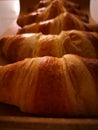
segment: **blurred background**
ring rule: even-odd
[[[90,0],[90,14],[95,23],[97,23],[98,25],[98,0]]]
[[[0,35],[2,35],[5,31],[17,17],[18,17],[20,9],[19,2],[19,0],[0,0]]]

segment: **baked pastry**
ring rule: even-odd
[[[33,34],[26,34],[16,35],[9,37],[2,38],[0,41],[0,49],[3,55],[9,59],[13,62],[15,61],[22,60],[18,62],[4,66],[0,66],[0,102],[14,105],[20,108],[24,112],[31,113],[38,116],[49,116],[80,117],[90,117],[94,116],[94,117],[98,116],[98,96],[97,92],[98,82],[98,59],[89,59],[70,54],[70,55],[64,55],[66,53],[72,53],[87,57],[98,58],[98,45],[97,47],[98,39],[98,34],[96,33],[80,31],[73,30],[64,32],[63,30],[77,29],[78,30],[87,30],[91,31],[92,29],[90,25],[84,23],[76,16],[69,13],[64,12],[59,16],[51,20],[33,24],[33,30]],[[22,29],[19,33],[27,33],[29,29],[28,30],[28,26]],[[45,55],[53,55],[54,57],[47,56],[45,57],[37,57],[39,56],[43,56]],[[36,57],[32,58],[25,59],[27,57]],[[62,56],[63,54],[64,56],[61,58],[56,58]],[[34,32],[41,32],[35,34]],[[48,33],[49,35],[43,35]],[[52,36],[51,34],[56,34]],[[35,7],[38,8],[38,6]],[[31,25],[30,28],[31,31]]]
[[[49,56],[29,59],[26,59],[22,61],[16,62],[16,63],[3,66],[0,66],[0,102],[11,104],[17,106],[22,110],[20,111],[31,113],[35,115],[42,116],[56,116],[73,117],[71,116],[78,117],[83,117],[83,116],[87,117],[98,116],[98,88],[97,90],[98,84],[98,60],[90,59],[85,59],[75,55],[66,55],[61,58],[47,57]]]
[[[48,7],[44,8],[41,9],[43,10],[38,9],[37,11],[32,12],[28,14],[22,15],[20,15],[17,21],[18,25],[20,25],[22,27],[26,25],[31,24],[35,22],[38,22],[54,18],[60,14],[66,11],[66,10],[63,6],[60,1],[56,0],[57,1],[53,1]]]
[[[58,1],[62,2],[65,7],[70,8],[80,9],[80,5],[77,3],[73,2],[69,0],[60,0]],[[40,0],[39,3],[39,7],[37,8],[46,7],[50,4],[52,4],[50,3],[54,0]]]
[[[41,8],[49,6],[54,0],[38,0],[33,2],[32,0],[32,5],[28,8],[28,12],[31,12],[37,10],[39,8]],[[77,3],[67,0],[59,0],[61,3],[62,1],[62,3],[66,8],[71,9],[76,9],[80,10],[80,5]],[[34,3],[34,4],[33,5],[33,3]]]
[[[64,12],[53,19],[40,22],[31,24],[29,25],[27,25],[20,29],[19,30],[17,34],[28,33],[35,33],[42,32],[44,34],[59,34],[62,30],[66,31],[64,30],[70,30],[75,29],[80,30],[95,31],[90,24],[88,24],[80,20],[77,16],[67,12]],[[98,30],[98,27],[97,28]]]
[[[10,59],[11,62],[15,62],[29,57],[48,56],[61,57],[65,54],[77,54],[84,57],[93,58],[98,58],[98,35],[97,33],[80,31],[74,30],[70,30],[72,31],[63,31],[58,35],[43,35],[42,33],[28,34],[24,34],[11,36],[5,37],[0,40],[0,48],[3,55],[9,59]]]
[[[81,9],[80,5],[78,3],[70,1],[71,0],[57,0],[62,3],[62,4],[67,10],[68,11],[74,14],[76,14],[84,17],[85,21],[88,21],[89,20],[88,15],[89,14],[84,13]],[[41,7],[43,7],[41,8],[46,7],[52,3],[52,1],[57,1],[55,0],[40,0],[39,4],[39,8]]]
[[[52,4],[49,4],[49,6],[45,8],[39,9],[38,10],[24,15],[20,15],[17,21],[18,25],[22,27],[26,25],[33,24],[31,23],[43,21],[55,18],[57,16],[62,13],[67,12],[68,12],[76,14],[79,18],[85,22],[88,22],[88,16],[80,11],[76,9],[73,9],[73,8],[69,10],[70,9],[65,8],[61,1],[59,0],[55,0],[50,3]]]

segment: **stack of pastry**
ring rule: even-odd
[[[98,35],[94,28],[90,24],[88,15],[82,12],[79,5],[68,0],[40,0],[36,4],[29,8],[28,14],[22,15],[17,19],[17,24],[22,27],[20,28],[16,35],[0,38],[0,50],[2,54],[9,60],[10,64],[2,66],[0,66],[0,102],[14,105],[20,107],[21,111],[31,113],[35,115],[42,116],[49,116],[80,117],[85,116],[87,117],[98,116],[98,67]]]

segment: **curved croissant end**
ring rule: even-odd
[[[69,54],[71,55],[65,55],[64,57],[60,58],[45,56],[47,57],[41,57],[30,59],[26,59],[22,61],[4,66],[0,67],[0,102],[6,103],[18,106],[22,111],[32,113],[36,115],[51,116],[65,116],[63,117],[72,116],[84,116],[89,117],[94,116],[98,116],[98,88],[97,90],[98,84],[98,60],[90,59],[84,59],[78,56]]]

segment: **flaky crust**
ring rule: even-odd
[[[63,6],[60,1],[56,0],[57,1],[53,1],[48,7],[44,8],[43,7],[41,11],[39,10],[23,15],[20,15],[20,16],[17,21],[18,25],[20,25],[22,27],[26,25],[33,24],[31,23],[38,22],[46,20],[55,18],[57,16],[62,13],[66,11],[66,10]]]
[[[98,60],[88,59],[84,60],[81,57],[73,55],[66,55],[61,58],[47,57],[49,56],[30,59],[26,59],[22,61],[12,64],[0,67],[0,102],[11,104],[18,106],[22,111],[32,113],[36,115],[51,116],[65,116],[63,117],[73,116],[80,117],[85,116],[87,117],[98,116],[98,93],[97,89],[98,85],[98,81],[96,81],[94,77],[97,75],[95,69],[97,65],[97,69],[98,67]]]
[[[85,31],[95,31],[92,26],[92,25],[86,23],[80,20],[77,16],[67,12],[63,12],[65,13],[62,13],[53,19],[40,22],[31,24],[29,25],[27,25],[20,29],[19,30],[17,33],[19,34],[24,33],[35,33],[42,32],[44,34],[59,34],[62,30],[66,31],[67,30],[71,30],[73,29]]]
[[[37,10],[39,8],[43,8],[44,6],[44,8],[48,6],[54,1],[56,0],[38,0],[36,1],[32,1],[33,4],[29,7],[28,12],[31,12]],[[69,9],[76,9],[80,10],[80,5],[77,3],[72,2],[68,0],[60,0],[58,1],[62,2],[63,5],[65,5],[63,6]]]
[[[13,36],[9,36],[1,39],[0,42],[0,47],[2,54],[6,57],[12,62],[22,60],[29,57],[29,58],[41,56],[48,56],[61,57],[65,54],[77,54],[84,57],[93,58],[98,58],[98,35],[97,33],[81,31],[73,30],[69,31],[63,31],[58,35],[44,35],[41,33],[28,34],[24,34]]]
[[[61,13],[68,12],[76,14],[78,18],[84,21],[88,21],[88,19],[87,15],[80,14],[82,13],[78,10],[76,9],[71,8],[73,9],[69,9],[63,6],[65,5],[61,2],[63,1],[57,0],[55,0],[50,3],[52,4],[49,4],[49,6],[45,8],[45,7],[41,9],[39,9],[30,13],[24,15],[20,15],[17,21],[18,25],[20,25],[22,27],[26,25],[33,24],[31,23],[43,21],[47,20],[52,19],[61,14]]]

